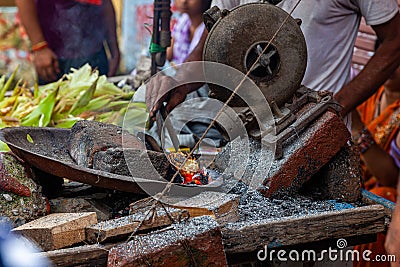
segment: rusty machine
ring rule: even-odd
[[[217,7],[213,7],[205,13],[205,23],[209,33],[203,53],[203,60],[225,64],[243,72],[259,87],[268,102],[274,115],[276,128],[276,135],[269,138],[269,142],[276,142],[276,158],[283,157],[282,143],[295,133],[299,133],[312,122],[329,109],[336,111],[340,111],[340,105],[334,101],[330,93],[313,91],[301,85],[306,68],[307,60],[307,49],[305,40],[300,28],[301,20],[292,18],[285,11],[274,5],[281,1],[267,1],[270,3],[254,3],[242,5],[230,10],[221,10]],[[265,135],[256,120],[249,107],[236,95],[228,104],[236,110],[251,137],[259,139]],[[225,103],[232,92],[219,86],[210,85],[210,96]],[[295,115],[309,103],[315,104],[300,116]]]
[[[260,1],[239,6],[228,11],[213,7],[205,13],[205,23],[209,32],[203,52],[203,61],[222,63],[238,70],[257,85],[256,92],[245,87],[240,94],[232,95],[232,88],[227,89],[219,85],[209,84],[211,97],[226,103],[234,110],[244,126],[249,137],[262,145],[269,144],[272,157],[259,160],[254,154],[246,168],[252,169],[256,160],[261,171],[248,176],[257,190],[267,197],[278,197],[283,194],[293,194],[303,189],[306,184],[312,181],[318,181],[319,186],[315,184],[311,187],[320,189],[326,197],[354,201],[360,197],[359,180],[361,176],[359,169],[359,156],[356,148],[350,145],[350,135],[339,113],[342,107],[333,99],[333,94],[327,91],[315,91],[302,85],[307,63],[307,48],[304,36],[300,27],[302,20],[294,18],[276,5],[279,1]],[[259,120],[260,116],[255,111],[254,106],[250,105],[244,100],[248,94],[250,99],[265,98],[257,110],[271,108],[268,115],[272,117],[264,122]],[[224,171],[232,166],[225,163],[232,159],[232,155],[240,151],[240,147],[235,153],[222,153],[222,160],[216,159],[216,165]]]

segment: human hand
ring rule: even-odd
[[[160,108],[163,102],[167,102],[166,111],[169,113],[171,110],[184,101],[188,92],[188,85],[183,85],[177,86],[178,82],[171,77],[159,74],[151,78],[149,82],[146,86],[146,98],[145,96],[147,106],[150,112],[149,117],[154,120],[157,112]]]
[[[57,75],[60,71],[58,62],[57,57],[54,52],[50,49],[49,48],[45,48],[38,51],[34,52],[34,57],[33,61],[34,65],[39,77],[45,81],[49,82],[53,81],[57,79]]]
[[[352,121],[352,134],[353,138],[357,138],[357,136],[359,136],[361,131],[365,128],[365,126],[358,111],[357,110],[353,110],[351,113],[352,118],[351,123]]]
[[[400,267],[400,205],[399,201],[397,201],[397,204],[394,213],[393,212],[392,218],[386,238],[385,243],[385,248],[388,255],[395,255],[396,262],[391,262],[391,267]]]

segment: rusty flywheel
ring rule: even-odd
[[[253,3],[236,7],[230,11],[220,10],[216,7],[209,10],[205,17],[205,21],[209,32],[203,52],[203,59],[228,65],[244,73],[248,72],[261,53],[261,58],[254,69],[250,72],[249,76],[258,86],[269,103],[274,100],[277,105],[281,106],[290,100],[300,86],[305,72],[307,61],[307,50],[305,40],[297,20],[290,16],[264,53],[262,52],[287,17],[287,13],[278,7],[267,3]],[[210,85],[210,96],[224,102],[230,97],[231,91],[215,85]],[[228,105],[235,106],[245,106],[239,97],[235,97]]]

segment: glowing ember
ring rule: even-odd
[[[210,183],[211,179],[209,174],[205,168],[201,169],[198,162],[195,158],[188,158],[186,162],[185,161],[187,155],[181,152],[173,153],[168,154],[168,158],[171,163],[177,170],[180,169],[180,174],[183,178],[182,184],[187,184],[206,185]],[[185,163],[182,167],[183,161]]]

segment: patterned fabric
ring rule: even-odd
[[[400,148],[396,145],[396,141],[394,138],[391,143],[390,155],[392,156],[396,164],[396,165],[400,170]]]
[[[374,137],[376,143],[382,147],[386,151],[393,154],[391,143],[394,141],[399,130],[400,120],[400,100],[398,100],[389,106],[376,117],[377,111],[377,107],[379,107],[381,98],[384,91],[383,85],[373,96],[357,108],[365,125]],[[393,202],[396,202],[397,193],[395,188],[386,186],[380,186],[378,180],[367,171],[366,167],[362,163],[364,184],[364,188],[377,195]],[[386,253],[384,248],[385,234],[379,233],[376,243],[365,244],[354,247],[361,253],[369,249],[373,253],[369,256],[372,260],[377,255],[385,255]],[[373,262],[360,261],[352,263],[354,267],[362,267],[375,266]],[[390,266],[390,262],[381,262],[379,266]]]
[[[192,40],[190,40],[190,32],[191,22],[189,16],[186,14],[182,14],[174,28],[172,32],[172,36],[174,40],[173,55],[173,61],[178,64],[183,63],[187,56],[191,53],[198,43],[202,35],[205,28],[204,23],[200,24],[196,29],[193,35]]]

